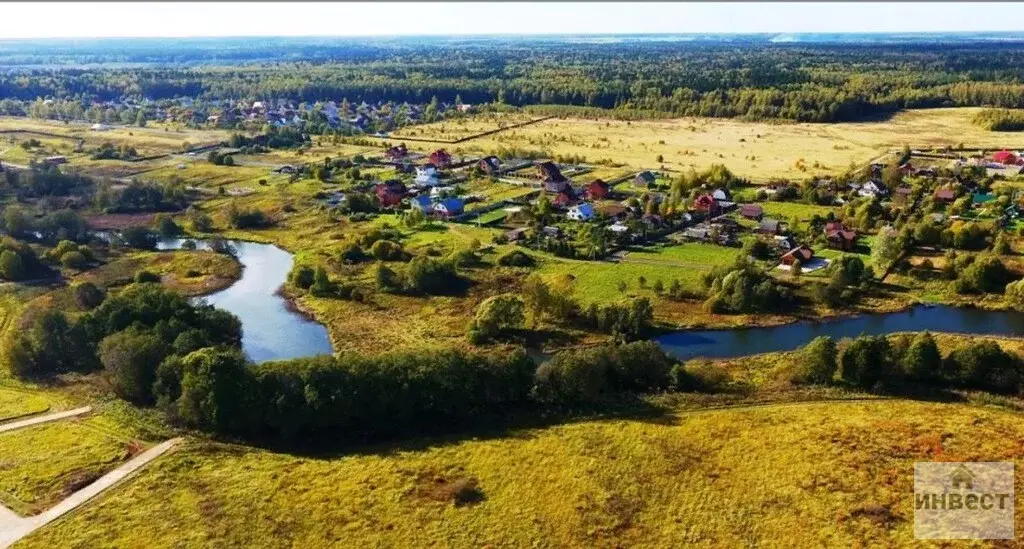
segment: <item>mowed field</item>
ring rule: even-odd
[[[671,170],[703,169],[715,163],[723,164],[736,173],[760,181],[773,177],[802,178],[817,174],[834,174],[844,171],[853,163],[861,165],[892,149],[908,144],[912,147],[966,146],[979,148],[1024,147],[1024,133],[994,132],[981,129],[970,122],[978,108],[951,108],[907,111],[881,122],[839,123],[825,124],[750,122],[728,119],[688,118],[668,120],[632,121],[569,119],[553,119],[463,142],[453,149],[456,153],[489,153],[503,147],[547,152],[553,155],[582,155],[588,162],[609,161],[638,169],[664,166]],[[409,142],[411,149],[428,150],[431,144]],[[427,134],[440,125],[416,126],[417,131]],[[664,162],[656,161],[660,154]]]
[[[303,547],[670,547],[693,543],[710,547],[913,546],[913,473],[915,461],[1022,461],[1023,428],[1018,414],[965,405],[885,400],[770,405],[698,412],[675,411],[659,417],[584,422],[517,432],[495,438],[429,441],[414,448],[361,453],[338,457],[293,455],[232,445],[194,441],[157,461],[131,481],[70,516],[30,536],[18,547],[231,547],[254,546]],[[468,504],[454,505],[453,493],[476,483]]]

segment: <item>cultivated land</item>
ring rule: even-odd
[[[774,177],[803,178],[813,174],[839,174],[854,164],[861,165],[887,151],[907,144],[913,147],[936,147],[966,145],[979,148],[1024,147],[1024,134],[1011,132],[991,132],[974,125],[970,120],[980,109],[970,108],[906,110],[885,121],[825,124],[746,122],[730,119],[689,118],[669,120],[628,121],[556,118],[467,141],[454,147],[453,152],[484,153],[513,148],[548,152],[553,155],[582,156],[592,163],[605,160],[638,168],[655,168],[663,164],[669,170],[684,171],[693,168],[699,171],[713,164],[724,164],[739,175],[761,182]],[[415,127],[427,135],[448,123]],[[409,147],[418,150],[430,149],[430,144],[409,142]],[[397,134],[389,141],[401,141]],[[657,162],[658,155],[665,157],[663,162]]]

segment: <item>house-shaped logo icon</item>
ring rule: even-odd
[[[973,490],[974,474],[963,465],[958,465],[949,475],[950,484],[953,488],[958,490],[960,489]]]

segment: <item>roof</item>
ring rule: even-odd
[[[991,201],[995,199],[995,195],[989,194],[975,193],[972,197],[972,202],[975,204],[983,204]]]
[[[549,161],[545,161],[537,165],[546,182],[547,181],[559,182],[567,180],[555,164]]]
[[[1004,150],[996,152],[992,155],[992,159],[1000,163],[1007,163],[1012,162],[1016,160],[1016,155],[1012,152]]]
[[[589,216],[594,216],[594,210],[593,206],[589,203],[584,203],[575,206],[572,208],[583,214]]]
[[[813,256],[813,250],[803,245],[801,245],[794,248],[782,256],[783,258],[790,257],[804,261],[811,259]]]
[[[956,197],[955,190],[947,188],[943,188],[941,189],[937,189],[934,194],[936,198],[952,200]]]
[[[643,171],[636,175],[635,179],[643,179],[649,183],[653,183],[656,179],[654,175],[651,171]]]
[[[758,216],[763,215],[763,209],[760,205],[754,204],[746,204],[741,207],[740,211],[741,215],[748,216]]]
[[[448,198],[438,202],[434,207],[442,207],[448,212],[462,210],[464,207],[464,200],[457,198]]]
[[[779,220],[770,218],[764,218],[761,222],[760,227],[766,230],[777,231],[779,227],[781,222]]]

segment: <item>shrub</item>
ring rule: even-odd
[[[290,274],[291,282],[297,287],[305,290],[310,288],[313,284],[315,280],[315,273],[314,269],[306,265],[296,265],[292,270]]]
[[[405,253],[401,245],[391,240],[379,240],[374,242],[371,248],[371,255],[378,260],[387,261],[400,261],[405,259]]]
[[[955,288],[958,293],[1003,293],[1009,278],[1009,273],[1002,261],[998,257],[986,256],[978,259],[962,270],[955,283]]]
[[[78,270],[81,270],[88,266],[88,260],[80,251],[71,251],[62,255],[60,259],[61,264],[65,267]]]
[[[638,342],[618,346],[608,345],[587,349],[562,352],[541,365],[536,371],[535,395],[543,401],[552,402],[577,403],[598,401],[616,392],[636,392],[667,388],[675,361],[667,355],[654,342]],[[688,383],[690,378],[685,378],[682,383]]]
[[[151,272],[147,270],[142,270],[137,272],[134,279],[136,283],[160,283],[161,279],[160,275]]]
[[[890,347],[888,339],[883,336],[862,336],[853,340],[841,353],[839,362],[841,379],[846,382],[865,389],[872,389],[888,380],[892,373],[893,366],[890,354]]]
[[[105,292],[92,282],[82,282],[76,284],[72,287],[77,304],[83,309],[87,310],[92,309],[101,304],[105,298]]]
[[[904,374],[908,379],[919,382],[932,383],[942,381],[944,377],[942,356],[934,339],[930,333],[924,333],[916,335],[901,357],[901,366]]]
[[[451,263],[423,256],[418,256],[409,263],[406,274],[407,282],[406,286],[408,290],[414,293],[436,295],[443,295],[452,293],[462,289],[462,281]]]
[[[520,267],[533,267],[537,262],[528,254],[520,250],[513,250],[504,254],[498,258],[498,264],[503,266]]]
[[[155,248],[157,243],[157,235],[145,227],[130,227],[121,232],[121,239],[125,245],[134,248],[147,250],[151,250]]]
[[[956,382],[966,387],[1002,393],[1012,393],[1019,390],[1021,379],[1021,364],[1017,357],[1006,352],[994,341],[982,341],[952,351],[946,360],[944,367],[953,377]]]
[[[485,341],[494,338],[504,331],[511,329],[517,329],[522,327],[525,321],[525,306],[523,300],[514,295],[507,294],[488,297],[478,306],[471,329],[471,337],[476,343]]]

